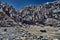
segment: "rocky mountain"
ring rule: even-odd
[[[4,4],[0,2],[0,24],[1,28],[2,26],[6,27],[7,26],[11,26],[17,24],[12,18],[12,15],[16,13],[13,12],[15,12],[14,8],[11,8],[13,7],[6,4]]]
[[[0,40],[57,40],[55,39],[60,40],[60,1],[59,0],[57,1],[44,3],[44,4],[33,6],[31,5],[22,9],[18,11],[17,11],[11,6],[5,3],[0,2]]]
[[[45,4],[37,6],[29,6],[19,11],[19,17],[20,15],[19,19],[20,18],[22,23],[29,24],[40,24],[52,26],[58,26],[59,28],[60,24],[60,0],[59,2],[55,1],[56,2],[49,2],[51,3],[48,2]]]
[[[9,17],[15,21],[16,23],[17,21],[19,25],[19,23],[25,24],[23,23],[31,25],[35,24],[33,25],[39,24],[53,26],[58,26],[59,28],[60,24],[60,3],[56,1],[54,2],[49,2],[51,3],[47,2],[46,4],[35,6],[31,6],[31,5],[25,8],[20,10],[19,12],[15,11],[15,9],[13,7],[6,4],[4,4],[0,3],[0,11],[4,12],[7,16],[8,14],[8,18]],[[51,23],[50,24],[50,22],[51,22]]]

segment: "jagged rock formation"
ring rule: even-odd
[[[47,25],[47,24],[49,25],[52,25],[55,26],[54,24],[56,24],[56,22],[57,22],[58,25],[55,25],[58,26],[59,25],[60,26],[60,3],[59,2],[51,2],[51,3],[47,3],[39,6],[30,6],[23,9],[21,11],[19,11],[20,14],[19,14],[22,23],[26,23],[26,24],[36,24],[37,22],[39,24]],[[47,22],[44,21],[51,21],[47,23]],[[50,22],[52,22],[51,24]],[[55,23],[53,23],[54,21]],[[48,24],[48,23],[50,23],[50,24]],[[55,22],[56,19],[56,22]],[[51,20],[50,20],[51,19]],[[45,22],[45,23],[44,22]]]
[[[4,4],[0,2],[0,26],[3,27],[4,25],[4,27],[16,25],[17,24],[12,18],[12,16],[15,16],[13,15],[15,11],[14,8],[11,8],[13,7],[6,4]]]
[[[55,2],[48,3],[38,6],[30,6],[23,9],[18,12],[15,11],[13,7],[5,4],[1,4],[0,2],[0,6],[1,10],[0,11],[2,11],[12,19],[19,24],[20,23],[24,24],[23,23],[31,25],[35,24],[33,25],[38,24],[47,25],[47,23],[46,21],[48,21],[49,24],[48,25],[51,26],[51,25],[54,26],[56,25],[54,24],[58,24],[56,26],[58,26],[59,28],[60,24],[60,3],[55,1]],[[49,23],[49,22],[51,18],[51,21],[52,23]],[[57,22],[53,23],[54,22],[55,19]]]

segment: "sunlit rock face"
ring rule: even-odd
[[[3,27],[9,27],[7,26],[11,27],[17,23],[12,19],[15,13],[14,14],[15,11],[13,7],[8,5],[1,2],[0,3],[0,26]]]

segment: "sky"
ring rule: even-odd
[[[43,3],[50,2],[56,1],[54,0],[0,0],[1,2],[6,3],[9,5],[11,5],[17,10],[19,10],[29,5],[39,5]]]

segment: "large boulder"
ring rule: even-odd
[[[60,25],[60,21],[57,20],[52,18],[47,18],[45,22],[45,25],[52,26],[58,27],[57,26],[59,27]]]

